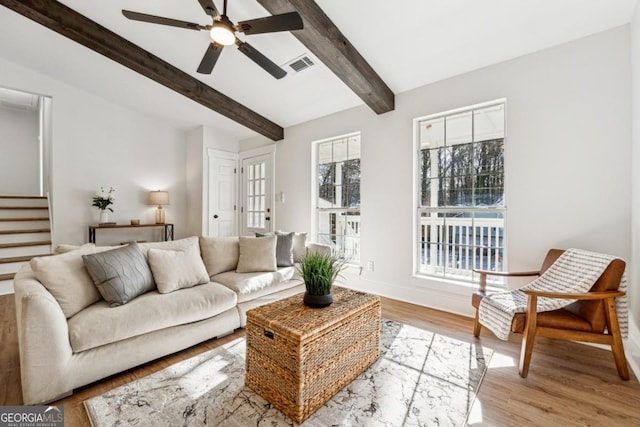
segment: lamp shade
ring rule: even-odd
[[[167,191],[150,191],[149,193],[148,200],[148,204],[151,205],[159,205],[157,206],[165,205],[169,205],[169,195]]]

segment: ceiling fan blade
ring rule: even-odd
[[[281,68],[266,57],[250,45],[237,39],[236,38],[236,43],[240,51],[252,60],[270,74],[277,79],[283,78],[287,73]]]
[[[213,17],[216,17],[220,15],[220,14],[218,10],[212,0],[198,0],[201,6],[207,14]]]
[[[197,70],[198,73],[205,74],[211,74],[212,71],[224,47],[224,46],[215,42],[212,42],[207,49]]]
[[[189,29],[194,30],[200,30],[207,29],[207,27],[194,23],[162,17],[126,10],[122,10],[122,14],[129,19],[132,20],[150,23],[165,25],[181,28]]]
[[[287,31],[303,29],[303,22],[298,12],[288,12],[290,13],[279,14],[261,18],[238,22],[235,29],[248,35],[283,31]]]

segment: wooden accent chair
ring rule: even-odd
[[[519,367],[519,375],[526,379],[536,336],[559,339],[604,344],[610,345],[619,376],[624,380],[630,379],[615,307],[615,298],[626,294],[618,290],[625,267],[624,260],[617,259],[611,262],[589,292],[583,293],[562,294],[525,291],[528,296],[528,304],[526,313],[516,313],[511,323],[511,332],[523,333]],[[534,271],[514,273],[473,270],[480,274],[480,289],[472,295],[472,304],[476,309],[474,328],[474,336],[478,337],[481,330],[478,309],[481,300],[486,294],[486,285],[487,275],[507,276],[538,276],[548,269],[564,251],[552,248],[547,254],[539,271]],[[538,297],[577,299],[574,303],[557,310],[537,313],[537,301]]]

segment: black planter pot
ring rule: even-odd
[[[303,298],[304,304],[310,307],[316,308],[320,308],[328,306],[333,303],[332,294],[322,295],[309,295],[306,291]]]

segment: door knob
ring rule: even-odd
[[[216,219],[219,217],[217,214],[214,214],[213,218]]]

